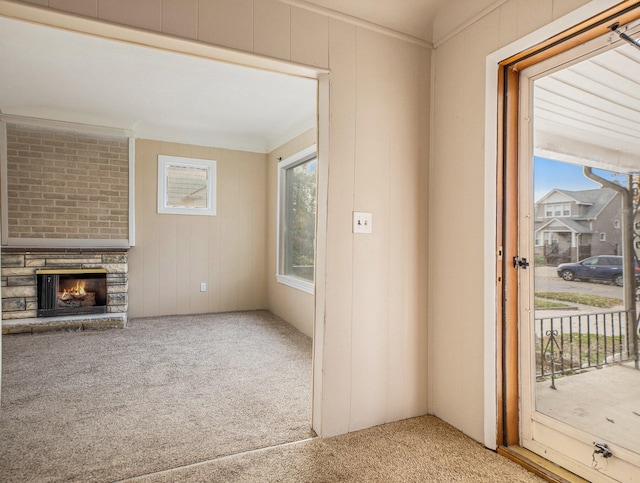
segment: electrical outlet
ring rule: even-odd
[[[368,212],[353,212],[353,233],[372,233],[372,213]]]
[[[206,292],[207,288],[207,284],[204,282],[203,281],[200,285],[200,291],[202,292]]]

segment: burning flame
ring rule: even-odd
[[[63,289],[63,296],[66,295],[86,295],[85,286],[85,282],[80,280],[78,280],[75,286],[68,289]]]

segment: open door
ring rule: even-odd
[[[638,349],[636,299],[636,258],[633,246],[633,214],[640,162],[640,49],[620,39],[615,33],[609,33],[578,48],[525,69],[520,75],[519,234],[519,300],[521,408],[521,445],[592,481],[633,481],[640,472],[640,371],[638,365]],[[632,24],[623,28],[632,37],[639,28]]]

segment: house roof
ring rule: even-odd
[[[565,227],[569,231],[576,233],[593,233],[593,231],[585,221],[581,221],[569,218],[553,218],[545,222],[537,222],[535,225],[535,231],[537,232],[543,229],[549,230],[550,229]]]
[[[581,216],[577,217],[571,217],[575,220],[589,220],[597,218],[598,215],[617,194],[615,190],[608,188],[575,191],[559,189],[555,188],[546,195],[537,203],[538,205],[545,204],[544,200],[548,199],[550,195],[557,192],[565,195],[579,204],[589,206]]]

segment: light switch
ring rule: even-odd
[[[353,212],[353,233],[372,233],[372,213],[368,212]]]

